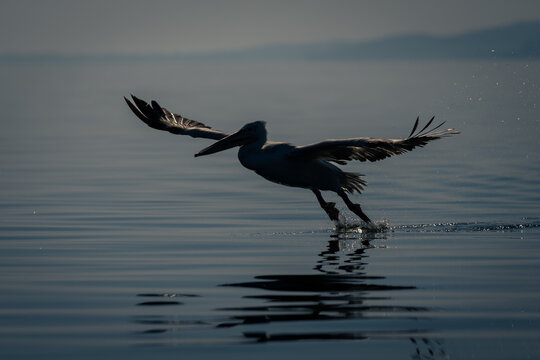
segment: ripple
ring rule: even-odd
[[[159,306],[176,305],[180,305],[183,303],[176,301],[149,301],[147,302],[143,302],[136,304],[139,306]]]

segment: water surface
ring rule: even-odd
[[[539,141],[539,63],[518,62],[253,63],[235,64],[165,62],[103,63],[57,63],[1,64],[2,110],[0,140],[0,353],[3,358],[94,358],[99,356],[212,358],[227,356],[243,359],[309,356],[314,359],[361,354],[368,358],[455,358],[516,359],[540,357],[540,292]],[[240,167],[233,150],[198,159],[192,156],[210,142],[162,133],[146,127],[131,114],[121,98],[131,92],[144,98],[157,98],[170,109],[223,130],[234,130],[250,120],[267,120],[270,139],[305,144],[328,138],[357,136],[406,137],[418,113],[424,120],[434,115],[462,131],[460,136],[438,141],[414,152],[372,164],[349,164],[348,169],[366,174],[368,187],[362,196],[354,196],[371,218],[388,223],[388,232],[374,234],[336,233],[310,191],[277,186]]]

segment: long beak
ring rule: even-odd
[[[205,155],[209,155],[215,153],[226,150],[230,148],[243,145],[251,142],[255,140],[255,137],[247,135],[243,130],[239,130],[239,131],[224,138],[216,142],[210,146],[202,150],[194,155],[197,157]]]

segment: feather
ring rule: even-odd
[[[172,112],[161,106],[154,100],[149,104],[145,101],[131,95],[132,101],[124,97],[125,100],[132,112],[141,120],[150,127],[155,129],[167,131],[174,134],[187,135],[198,138],[205,138],[219,140],[230,134],[221,131],[213,130],[208,126],[200,122],[186,118]]]
[[[419,123],[419,115],[416,120],[412,130],[411,131],[411,132],[408,137],[409,139],[412,136],[416,129]]]

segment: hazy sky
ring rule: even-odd
[[[2,0],[0,6],[0,53],[61,53],[65,54],[108,53],[186,52],[241,48],[256,45],[313,42],[333,40],[365,40],[406,33],[452,34],[525,20],[540,20],[540,1],[459,0],[445,1],[425,0],[381,1],[255,0],[206,1],[202,0],[152,1],[132,0],[128,1],[100,0],[85,1],[67,0]]]

